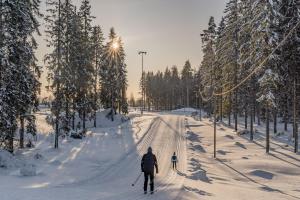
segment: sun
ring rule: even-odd
[[[112,47],[115,51],[119,48],[119,43],[117,42],[113,42]]]

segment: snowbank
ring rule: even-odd
[[[183,108],[174,110],[171,112],[198,112],[198,110],[193,108],[187,107],[188,108]]]
[[[35,176],[36,174],[36,166],[33,164],[24,164],[20,169],[20,175],[23,176]]]
[[[110,116],[108,116],[111,111],[111,109],[107,109],[101,112],[97,113],[97,124],[101,127],[114,127],[119,125],[128,120],[128,117],[127,117],[123,115],[119,114],[114,115],[114,121],[111,120]]]
[[[12,168],[14,165],[15,161],[12,154],[7,151],[3,150],[0,150],[0,168]]]

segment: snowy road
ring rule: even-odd
[[[265,154],[264,145],[264,140],[255,137],[255,142],[249,142],[247,138],[238,136],[228,127],[218,125],[217,132],[217,159],[213,159],[213,130],[212,123],[207,119],[200,122],[181,114],[167,113],[149,113],[141,117],[135,117],[130,122],[112,127],[91,129],[92,133],[83,140],[61,141],[60,150],[53,150],[52,145],[47,138],[42,140],[35,149],[23,152],[20,156],[36,162],[38,172],[37,176],[29,177],[21,177],[17,170],[0,173],[0,186],[1,200],[65,200],[69,199],[76,200],[136,200],[140,199],[177,200],[219,199],[223,200],[242,199],[254,199],[258,200],[271,199],[300,199],[300,191],[298,187],[300,183],[300,158],[289,149],[272,141],[272,151],[270,155]],[[133,188],[132,184],[141,173],[140,164],[141,158],[150,145],[158,158],[159,172],[155,178],[155,194],[143,195],[143,174]],[[178,156],[178,171],[172,171],[170,161],[174,151]],[[40,160],[34,160],[33,156],[38,152],[44,157]]]
[[[107,197],[102,196],[97,199],[107,199],[109,200],[120,199],[124,200],[145,199],[151,198],[150,194],[146,195],[142,194],[143,174],[134,187],[130,186],[140,173],[140,163],[141,157],[146,151],[149,146],[151,146],[158,159],[159,171],[155,178],[155,199],[159,199],[163,200],[170,199],[176,199],[180,194],[184,179],[178,172],[171,169],[171,164],[170,159],[173,152],[176,152],[180,161],[178,165],[178,171],[185,173],[186,169],[186,147],[184,118],[181,116],[173,115],[160,115],[153,123],[151,127],[135,148],[128,153],[125,158],[119,161],[102,176],[98,180],[96,185],[100,188],[104,195],[107,194]]]

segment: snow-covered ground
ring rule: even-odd
[[[11,160],[11,166],[0,168],[0,186],[1,200],[48,200],[52,199],[59,200],[71,199],[76,200],[115,200],[154,199],[160,200],[183,199],[189,200],[208,199],[287,199],[300,199],[300,156],[292,153],[290,148],[279,142],[273,141],[270,155],[265,154],[263,137],[256,137],[254,142],[249,142],[246,136],[239,136],[226,126],[218,125],[217,144],[217,159],[213,159],[213,130],[212,123],[207,119],[198,122],[191,117],[183,115],[180,110],[175,112],[153,113],[146,113],[141,117],[137,111],[130,114],[130,120],[122,123],[121,116],[117,117],[115,122],[108,124],[99,112],[98,120],[99,128],[90,128],[87,137],[81,140],[67,138],[60,141],[60,147],[57,151],[53,149],[53,136],[49,134],[52,130],[44,121],[47,112],[39,113],[38,122],[40,134],[36,148],[17,152],[15,157],[6,158]],[[132,184],[140,174],[140,161],[141,157],[151,145],[158,159],[159,171],[155,179],[155,195],[144,195],[142,190],[143,180],[142,175],[133,188]],[[173,151],[177,153],[179,159],[178,171],[172,171],[170,160]],[[196,111],[186,109],[187,114]],[[0,164],[3,153],[0,152]],[[36,174],[29,174],[33,170]]]
[[[238,136],[232,129],[222,125],[217,125],[217,159],[213,159],[213,128],[212,124],[208,119],[201,122],[189,118],[188,147],[188,177],[185,182],[185,186],[186,191],[190,191],[190,197],[185,199],[222,199],[300,199],[300,192],[299,188],[300,180],[300,156],[293,153],[291,148],[287,148],[283,143],[273,141],[270,155],[265,153],[265,140],[260,137],[255,138],[255,142],[250,142],[246,136]]]

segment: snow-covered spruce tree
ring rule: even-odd
[[[266,114],[266,152],[269,153],[270,147],[270,129],[269,125],[270,119],[270,110],[275,107],[276,107],[276,102],[274,94],[274,92],[276,89],[277,85],[280,80],[278,74],[273,72],[271,69],[266,69],[262,77],[258,80],[260,88],[259,97],[257,100],[258,101],[263,105],[264,105]]]
[[[224,73],[223,72],[223,67],[226,60],[226,51],[224,51],[224,45],[228,42],[223,39],[224,35],[225,27],[225,22],[224,18],[222,18],[218,27],[215,45],[216,50],[215,55],[214,73],[215,85],[215,90],[221,94],[223,90],[222,85],[224,85],[223,78]],[[219,117],[222,122],[223,114],[223,95],[218,95],[216,100],[216,104]]]
[[[256,67],[253,62],[251,56],[252,47],[251,45],[252,37],[251,33],[252,33],[251,23],[253,19],[253,11],[252,7],[253,3],[253,0],[242,0],[239,2],[240,24],[241,24],[240,29],[238,36],[239,56],[239,60],[238,60],[240,68],[239,73],[240,78],[243,79]],[[253,126],[255,114],[256,99],[257,87],[258,87],[256,74],[254,74],[249,80],[241,86],[239,90],[240,92],[240,102],[243,112],[244,110],[245,122],[245,129],[249,128],[248,127],[248,114],[250,114],[250,140],[253,140]]]
[[[193,74],[193,70],[189,60],[188,59],[185,63],[181,72],[182,92],[183,90],[182,96],[183,94],[183,102],[185,102],[185,107],[189,107],[190,105],[190,95],[193,93],[192,88]]]
[[[82,31],[82,25],[80,17],[76,11],[74,9],[74,11],[71,17],[70,32],[70,36],[69,50],[70,48],[69,59],[70,65],[72,68],[69,75],[70,76],[71,88],[72,111],[72,129],[75,130],[75,117],[78,110],[77,104],[77,100],[79,95],[79,88],[81,87],[81,83],[78,80],[79,73],[77,72],[81,69],[82,65],[83,56],[82,51],[83,51],[82,40],[83,36]]]
[[[153,76],[153,72],[147,72],[144,77],[145,77],[145,97],[146,107],[148,108],[148,112],[151,108],[152,103],[153,105],[152,96],[153,94],[151,84],[152,86],[152,81],[154,74]],[[142,79],[141,77],[140,84],[141,89],[142,87]],[[142,92],[142,89],[141,90]],[[137,104],[136,105],[137,107]]]
[[[266,0],[262,1],[254,0],[252,6],[252,15],[254,19],[251,22],[251,52],[250,56],[253,63],[256,67],[260,65],[264,60],[268,58],[268,57],[276,46],[276,36],[274,33],[273,27],[275,26],[275,0]],[[278,64],[278,60],[276,56],[272,55],[264,64],[263,68],[272,69],[273,73],[277,73]],[[258,105],[258,123],[260,120],[260,112],[262,106]],[[258,76],[261,76],[262,74],[257,73]]]
[[[287,39],[282,46],[281,50],[279,54],[282,60],[281,71],[280,71],[284,78],[284,82],[282,85],[281,90],[286,92],[283,92],[284,96],[282,104],[286,106],[284,114],[285,122],[287,125],[288,117],[288,108],[292,108],[293,118],[293,136],[295,139],[295,146],[294,151],[297,152],[298,150],[298,139],[297,122],[299,110],[298,111],[299,106],[298,101],[299,101],[300,81],[299,74],[300,76],[300,39],[300,27],[299,23],[300,19],[300,2],[293,0],[279,0],[278,18],[279,24],[278,28],[279,41],[285,38]]]
[[[63,96],[63,92],[61,88],[62,82],[62,73],[65,62],[64,58],[62,54],[64,51],[63,44],[64,40],[64,36],[63,32],[64,28],[62,18],[62,5],[61,1],[47,0],[47,7],[48,5],[47,11],[48,15],[45,17],[46,25],[46,30],[48,47],[52,48],[54,50],[45,56],[45,62],[47,66],[48,70],[48,80],[52,82],[51,86],[54,98],[51,109],[52,114],[55,116],[55,135],[54,148],[58,148],[58,143],[60,120],[62,109]]]
[[[128,114],[128,105],[126,93],[127,89],[127,72],[125,60],[125,56],[124,45],[122,41],[121,37],[118,37],[117,43],[118,45],[118,58],[117,56],[118,61],[117,70],[118,76],[118,80],[117,85],[118,83],[119,97],[118,102],[119,112],[121,113]]]
[[[236,85],[239,77],[239,71],[238,58],[239,57],[238,50],[238,35],[240,23],[239,18],[238,4],[238,0],[229,0],[224,11],[225,15],[224,17],[226,26],[225,27],[223,39],[228,42],[223,47],[227,54],[226,59],[224,63],[225,82],[226,84],[224,90],[225,92],[229,88],[231,88]],[[234,127],[237,132],[238,118],[237,120],[238,114],[238,99],[239,93],[237,88],[232,92],[233,94],[229,93],[230,105],[229,107],[233,109],[234,119]],[[231,103],[231,95],[233,95],[233,103]]]
[[[13,81],[9,78],[12,76],[10,66],[7,59],[7,54],[5,54],[7,47],[6,42],[8,38],[6,37],[5,32],[7,23],[3,20],[7,17],[7,12],[9,8],[5,2],[4,4],[4,0],[0,0],[0,146],[9,149],[11,145],[12,148],[12,142],[10,146],[7,145],[7,141],[11,142],[13,138],[9,139],[12,134],[10,131],[16,129],[16,125],[15,110],[10,108],[9,101],[10,98],[7,92],[6,87],[8,86],[7,81]]]
[[[202,39],[203,59],[201,65],[201,69],[200,67],[202,77],[201,78],[202,83],[204,90],[205,94],[207,89],[208,91],[206,96],[211,96],[212,94],[212,90],[214,82],[214,74],[215,70],[214,66],[215,62],[215,47],[216,29],[216,25],[213,17],[210,17],[207,30],[203,30],[203,32],[201,35]],[[213,111],[213,106],[211,101],[209,101],[207,110],[208,114],[211,115]]]
[[[172,95],[171,86],[171,72],[169,68],[167,67],[165,70],[164,75],[164,79],[165,83],[162,87],[162,88],[164,92],[164,109],[166,110],[170,110],[171,108],[171,99]]]
[[[100,26],[94,26],[93,29],[91,39],[92,43],[93,55],[93,84],[94,90],[92,94],[94,100],[92,105],[94,118],[94,127],[98,126],[97,125],[96,122],[97,118],[96,117],[96,113],[99,107],[99,88],[99,76],[98,76],[102,60],[101,60],[103,53],[103,43],[104,39],[102,31]]]
[[[172,93],[172,109],[175,109],[179,104],[180,106],[180,95],[181,89],[180,77],[179,72],[177,66],[173,66],[171,69],[171,77]]]
[[[141,98],[141,102],[146,101],[147,96],[146,92],[147,84],[146,86],[147,82],[147,79],[145,78],[147,74],[146,73],[144,70],[142,73],[142,75],[139,81],[139,86],[140,92],[138,93],[140,93],[142,97]],[[147,106],[145,105],[141,105],[141,110],[142,109],[145,109],[143,108],[142,107],[142,106],[145,107]],[[145,104],[145,102],[143,103]]]
[[[82,119],[82,125],[84,130],[86,127],[86,118],[88,114],[92,113],[92,109],[93,95],[92,96],[93,88],[93,51],[91,38],[92,28],[91,22],[94,17],[91,14],[91,8],[89,0],[83,0],[78,13],[80,17],[82,26],[82,40],[80,44],[82,45],[82,52],[78,53],[82,54],[81,67],[77,69],[78,76],[77,81],[81,83],[77,89],[78,93],[77,100],[77,106],[80,118]]]
[[[202,100],[200,92],[204,89],[203,88],[201,84],[202,80],[201,82],[201,75],[200,66],[196,71],[194,75],[194,85],[193,83],[194,89],[193,88],[194,94],[196,98],[195,101],[195,104],[198,109],[202,109],[202,101],[204,100]]]
[[[127,103],[126,97],[124,93],[126,89],[126,73],[125,56],[124,52],[123,45],[120,38],[116,34],[113,28],[111,28],[109,36],[109,40],[104,47],[102,62],[100,69],[99,75],[101,88],[101,92],[100,99],[105,108],[111,108],[110,116],[113,121],[115,112],[116,114],[116,109],[119,103],[121,107],[122,103],[126,106],[124,103],[126,100],[126,105]]]
[[[3,112],[1,115],[1,120],[6,120],[1,123],[2,128],[7,130],[4,132],[5,136],[8,141],[7,149],[12,152],[13,150],[13,139],[17,126],[17,120],[24,115],[36,110],[37,106],[37,95],[40,85],[38,81],[40,74],[40,67],[36,65],[36,58],[34,54],[37,47],[36,41],[33,36],[35,33],[39,34],[37,17],[42,16],[39,12],[39,0],[31,1],[27,0],[23,1],[17,1],[7,0],[2,2],[1,8],[3,8],[1,14],[2,30],[5,36],[2,38],[1,51],[2,53],[1,66],[6,67],[1,69],[1,99],[3,107]],[[20,147],[24,147],[21,143]]]
[[[276,13],[277,5],[276,0],[267,0],[263,1],[254,1],[252,13],[255,18],[251,24],[251,30],[252,28],[251,35],[252,52],[251,59],[257,68],[260,66],[262,62],[264,62],[262,68],[273,71],[271,73],[268,72],[269,76],[273,75],[278,77],[278,72],[280,60],[273,52],[277,45],[277,34],[275,34],[274,29],[276,25]],[[269,116],[272,110],[274,114],[275,106],[271,107],[265,107],[266,112],[267,122],[267,126],[269,126]],[[276,90],[273,90],[272,93],[275,97],[274,102],[276,102],[277,92]],[[262,93],[261,90],[265,90],[260,85],[259,92]],[[257,73],[259,76],[261,74]],[[262,105],[266,106],[266,104]],[[266,95],[265,93],[262,94]]]
[[[62,53],[62,59],[64,60],[62,69],[61,70],[61,91],[63,95],[62,102],[62,108],[64,111],[64,115],[63,115],[61,120],[63,120],[67,122],[68,123],[63,123],[65,127],[62,128],[67,129],[65,130],[69,129],[71,116],[74,112],[74,109],[72,113],[71,112],[71,102],[74,97],[75,88],[74,87],[74,79],[72,79],[74,71],[72,64],[71,66],[70,55],[70,48],[72,29],[71,30],[72,24],[72,17],[74,14],[74,6],[71,1],[72,0],[67,0],[62,3],[61,8],[61,21],[63,29],[62,30],[63,34],[62,49],[64,50]]]

